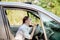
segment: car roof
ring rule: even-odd
[[[30,9],[41,12],[44,14],[45,14],[50,17],[59,22],[60,24],[60,18],[53,14],[53,13],[46,10],[40,6],[37,6],[32,4],[28,4],[19,2],[0,2],[0,6],[8,7],[12,7],[15,8],[13,7],[21,8],[19,7],[23,8]]]

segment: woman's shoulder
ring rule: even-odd
[[[19,29],[23,29],[26,28],[24,24],[22,24],[19,28]]]

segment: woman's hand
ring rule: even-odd
[[[30,25],[32,25],[32,27],[36,27],[37,23],[36,25],[36,22],[30,22]]]
[[[33,24],[33,30],[31,34],[31,39],[33,36],[36,28],[36,24]]]

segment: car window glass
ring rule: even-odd
[[[46,34],[48,38],[48,40],[60,40],[60,23],[58,23],[58,22],[54,20],[50,17],[44,14],[41,14],[41,16],[44,26],[46,33]]]

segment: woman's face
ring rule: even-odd
[[[26,20],[29,25],[31,25],[31,23],[32,23],[30,18],[27,19],[29,20]]]

